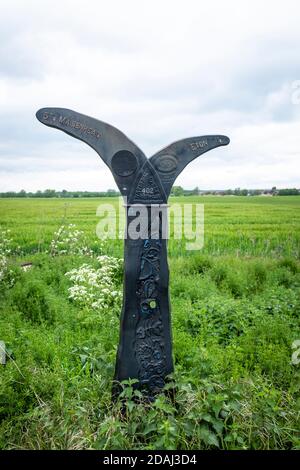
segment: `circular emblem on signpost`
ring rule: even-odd
[[[114,172],[118,175],[124,177],[132,175],[136,170],[137,168],[137,159],[135,155],[131,152],[126,150],[121,150],[123,151],[117,151],[112,158],[111,164]]]
[[[159,156],[156,160],[154,164],[156,168],[159,172],[166,173],[171,173],[175,171],[177,167],[177,160],[174,156],[168,155],[162,155],[164,156]]]

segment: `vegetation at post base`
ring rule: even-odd
[[[123,240],[99,240],[95,233],[99,200],[79,198],[71,201],[60,199],[0,199],[0,340],[5,342],[7,365],[0,365],[0,449],[299,449],[300,364],[291,357],[300,357],[294,346],[300,338],[300,205],[298,196],[281,198],[209,197],[190,196],[189,202],[205,203],[205,244],[202,251],[186,252],[184,240],[169,239],[169,253],[175,371],[166,386],[166,392],[150,404],[143,403],[139,391],[134,389],[134,380],[122,382],[122,392],[119,402],[111,404],[111,389],[119,331],[119,319],[122,297]],[[118,200],[109,198],[109,202],[118,207]],[[186,202],[176,197],[171,201]],[[176,394],[166,393],[173,388]]]

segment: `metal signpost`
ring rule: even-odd
[[[37,119],[45,125],[56,128],[90,145],[100,156],[109,168],[124,199],[127,216],[124,255],[124,290],[119,347],[116,360],[115,381],[119,382],[129,378],[138,379],[138,385],[150,399],[164,387],[166,376],[173,371],[172,348],[170,321],[169,276],[167,257],[167,241],[164,235],[167,222],[167,201],[174,181],[186,166],[197,157],[217,147],[229,144],[229,138],[221,135],[212,135],[189,138],[177,141],[147,159],[143,152],[119,130],[106,123],[70,110],[61,108],[43,108],[37,112]],[[141,214],[145,223],[140,224],[143,228],[138,237],[130,234],[130,227],[138,213]]]

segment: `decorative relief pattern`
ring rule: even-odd
[[[140,270],[137,282],[137,289],[138,307],[139,311],[134,348],[138,366],[138,377],[141,384],[147,387],[151,394],[154,394],[164,386],[164,380],[166,373],[166,360],[163,327],[158,297],[158,286],[160,278],[160,269],[161,243],[159,240],[154,240],[148,239],[144,241],[141,256]]]
[[[178,164],[177,160],[174,156],[170,155],[162,155],[164,156],[160,156],[155,160],[154,165],[159,172],[164,173],[173,173],[176,171]]]
[[[134,201],[141,201],[146,200],[150,202],[156,201],[160,201],[162,197],[161,195],[161,191],[155,180],[155,178],[150,170],[151,169],[145,169],[136,187]]]
[[[114,154],[111,161],[111,165],[113,170],[118,176],[125,177],[132,175],[136,170],[138,165],[137,159],[135,155],[133,153],[126,150],[121,150]]]

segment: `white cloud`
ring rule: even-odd
[[[299,132],[300,105],[292,105],[292,83],[300,77],[299,53],[300,35],[298,23],[300,7],[296,0],[262,2],[257,0],[200,2],[196,0],[182,2],[171,0],[146,2],[130,0],[126,2],[118,1],[21,1],[11,0],[1,6],[0,35],[0,190],[34,190],[49,187],[72,189],[100,190],[115,186],[107,168],[90,148],[57,131],[42,126],[35,118],[36,109],[46,106],[67,107],[110,123],[119,128],[140,146],[149,156],[172,141],[194,135],[222,133],[231,137],[231,146],[210,152],[187,167],[176,182],[186,187],[198,186],[207,188],[289,186],[299,186],[298,174],[300,145]]]

